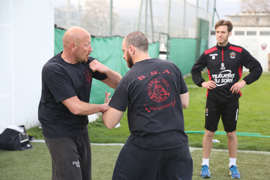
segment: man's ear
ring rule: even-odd
[[[71,51],[73,51],[73,52],[77,49],[77,45],[75,43],[71,43],[70,46]]]
[[[131,45],[130,44],[129,49],[130,54],[134,54],[135,52],[135,47]]]
[[[231,36],[232,32],[231,30],[229,33],[229,36]]]

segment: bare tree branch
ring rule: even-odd
[[[265,22],[269,24],[270,18],[270,0],[241,0],[241,12],[246,16],[242,16],[241,22],[244,24],[248,24],[254,26],[259,26],[260,24]]]

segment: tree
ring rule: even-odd
[[[244,21],[248,21],[245,23],[256,25],[254,26],[259,26],[260,23],[267,22],[268,25],[270,22],[270,0],[241,0],[241,9],[242,13],[249,15],[250,13],[250,17],[242,20]],[[264,17],[261,16],[263,15]]]

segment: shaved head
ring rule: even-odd
[[[63,37],[63,45],[64,49],[62,54],[61,57],[66,61],[70,63],[75,63],[82,62],[86,63],[88,61],[88,57],[91,53],[93,50],[90,43],[91,43],[91,35],[86,30],[79,27],[70,27],[65,33]]]
[[[69,28],[66,32],[63,37],[63,43],[64,49],[70,47],[68,46],[72,43],[75,43],[77,45],[86,37],[90,36],[90,34],[85,30],[81,28],[77,27],[74,26],[74,27]]]
[[[139,50],[145,53],[149,52],[148,51],[148,42],[147,38],[142,32],[138,31],[135,31],[129,34],[125,37],[125,43],[127,48],[131,45],[135,47]]]

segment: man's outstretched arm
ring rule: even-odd
[[[73,96],[75,97],[72,97],[62,101],[62,102],[69,110],[69,111],[75,115],[90,115],[99,112],[103,112],[107,110],[108,110],[109,107],[108,104],[92,104],[81,101],[77,96]]]
[[[109,107],[108,111],[104,112],[102,116],[102,119],[107,128],[110,129],[114,128],[120,121],[122,117],[124,112],[111,107]]]

